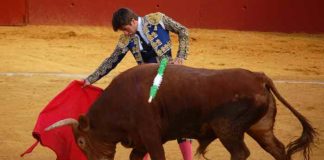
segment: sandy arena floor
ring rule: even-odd
[[[21,153],[35,141],[31,135],[34,125],[39,113],[46,104],[73,79],[81,79],[95,70],[105,57],[109,56],[115,46],[119,33],[114,33],[111,28],[93,27],[59,26],[29,26],[25,27],[0,27],[0,159],[7,160],[18,160]],[[190,29],[190,54],[185,64],[189,66],[218,69],[239,67],[264,72],[275,80],[277,87],[281,93],[294,107],[310,120],[319,133],[319,137],[316,140],[318,146],[313,148],[312,160],[324,160],[324,124],[324,35],[296,34],[271,33],[218,30]],[[286,144],[301,134],[301,128],[300,124],[290,111],[278,102],[278,112],[275,129],[277,137]],[[129,53],[124,60],[107,76],[95,84],[99,87],[106,87],[112,79],[121,72],[137,64]],[[255,143],[250,137],[246,136],[246,141],[251,153],[250,160],[271,160],[272,158]],[[207,156],[213,160],[229,159],[229,155],[219,141],[216,141],[209,146]],[[32,154],[27,155],[22,159],[29,160],[55,160],[55,154],[47,148],[38,146]],[[172,141],[165,144],[166,155],[168,160],[181,160],[180,151],[176,142]],[[128,159],[129,149],[118,146],[116,160]],[[172,35],[173,43],[173,55],[177,49],[176,35]],[[198,146],[195,140],[193,144],[194,149]],[[294,159],[302,159],[298,154]],[[288,80],[289,83],[283,82],[278,80]]]

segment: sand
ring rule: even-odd
[[[15,160],[20,159],[19,155],[35,141],[31,134],[39,113],[46,104],[72,80],[83,78],[96,69],[103,59],[110,55],[116,44],[120,33],[113,32],[111,28],[103,27],[71,26],[27,26],[23,27],[0,27],[0,119],[1,123],[0,130],[0,159]],[[324,129],[324,106],[324,35],[297,33],[292,34],[280,33],[221,30],[190,29],[190,54],[184,64],[193,67],[218,69],[229,68],[243,68],[251,70],[264,72],[274,80],[279,91],[295,108],[308,118],[319,134],[316,140],[317,146],[313,148],[313,152],[311,156],[313,160],[324,160],[324,141],[323,137]],[[298,137],[301,133],[301,126],[297,119],[278,101],[278,112],[275,127],[275,134],[285,145]],[[122,62],[107,76],[94,85],[105,88],[115,76],[131,67],[136,65],[134,58],[129,52]],[[251,153],[249,160],[269,160],[274,159],[267,153],[247,135],[245,139]],[[229,154],[217,139],[208,148],[207,157],[214,160],[229,159]],[[55,160],[55,154],[47,148],[38,146],[32,154],[27,155],[22,159],[31,160]],[[171,141],[165,144],[166,155],[168,160],[182,160],[176,141]],[[127,160],[130,150],[118,145],[116,159]],[[178,47],[176,35],[172,34],[174,57]],[[194,151],[197,146],[197,142],[193,141]],[[302,159],[298,153],[294,159]]]

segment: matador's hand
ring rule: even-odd
[[[83,84],[82,88],[84,88],[90,85],[90,82],[86,79],[82,79]]]
[[[184,58],[180,58],[179,57],[175,58],[176,59],[172,62],[175,64],[182,65],[184,62]]]

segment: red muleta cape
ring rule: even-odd
[[[67,118],[73,118],[78,119],[79,115],[86,113],[91,105],[101,94],[103,90],[100,88],[93,86],[89,86],[82,89],[83,82],[77,81],[72,81],[69,85],[52,100],[49,103],[42,111],[39,115],[37,122],[32,133],[33,137],[37,140],[31,147],[24,152],[21,156],[31,152],[36,147],[39,142],[44,146],[48,147],[54,151],[57,156],[57,160],[86,160],[86,157],[77,146],[74,140],[74,137],[72,132],[72,128],[68,126],[57,128],[47,132],[44,131],[45,128],[58,121]]]

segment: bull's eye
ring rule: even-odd
[[[85,146],[85,142],[86,144],[84,137],[79,137],[77,141],[79,146],[82,148],[86,147]]]

